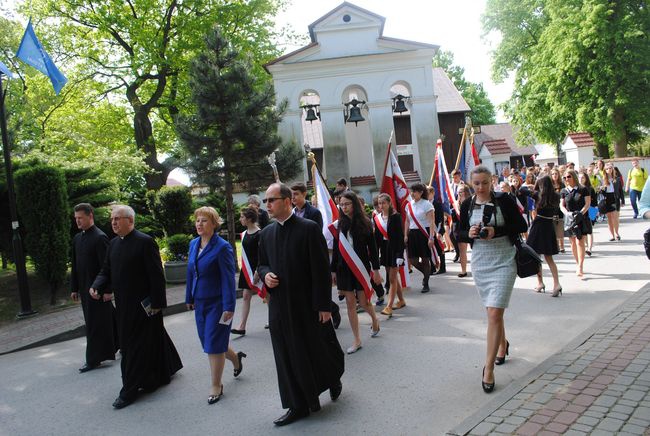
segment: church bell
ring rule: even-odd
[[[394,98],[393,111],[394,113],[398,113],[400,114],[407,111],[408,109],[406,108],[404,99],[409,97],[404,96],[400,94],[395,97]]]
[[[318,120],[318,116],[316,115],[315,110],[311,107],[309,108],[308,108],[305,120],[310,122],[311,123],[314,121]]]
[[[356,127],[358,122],[362,122],[366,120],[361,116],[361,108],[357,107],[358,106],[354,106],[350,109],[350,113],[347,122],[354,122]]]

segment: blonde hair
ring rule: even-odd
[[[223,222],[218,213],[214,207],[204,206],[200,207],[194,211],[194,218],[196,219],[200,216],[204,216],[210,219],[210,220],[214,225],[216,230]]]

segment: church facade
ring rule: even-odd
[[[464,123],[464,116],[470,109],[446,75],[432,69],[432,59],[439,46],[383,36],[385,18],[350,3],[345,2],[309,25],[310,44],[270,62],[264,67],[272,75],[278,101],[287,100],[288,108],[278,130],[284,141],[309,146],[315,154],[321,171],[330,184],[340,177],[347,178],[355,189],[373,191],[381,184],[388,141],[393,131],[392,142],[403,172],[411,181],[420,180],[428,182],[433,165],[436,140],[444,133],[449,144],[461,142],[456,128]],[[441,132],[440,116],[446,117],[444,123],[449,132]],[[310,177],[305,163],[302,179],[307,181]],[[445,156],[449,162],[456,160],[454,156]],[[360,121],[346,122],[349,116]]]

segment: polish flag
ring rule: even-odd
[[[395,210],[400,213],[403,223],[406,218],[406,206],[411,199],[410,193],[397,159],[392,151],[392,144],[393,132],[391,132],[391,136],[388,143],[385,165],[380,192],[388,194],[391,198]],[[402,287],[410,287],[410,278],[405,264],[399,268],[399,273]],[[404,262],[407,262],[407,254],[405,249],[404,256]]]
[[[339,218],[339,210],[332,198],[319,170],[314,162],[311,167],[314,190],[316,194],[317,202],[317,206],[322,215],[323,223],[322,232],[326,240],[329,249],[333,249],[334,236],[329,232],[329,226]]]

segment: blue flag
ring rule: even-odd
[[[45,51],[35,34],[30,20],[28,24],[16,55],[20,59],[27,64],[33,67],[42,73],[48,76],[51,81],[56,94],[58,95],[63,86],[67,83],[67,79],[58,69],[52,61],[50,57]]]
[[[6,65],[0,61],[0,72],[1,74],[5,74],[9,79],[12,79],[13,77],[12,73]]]

